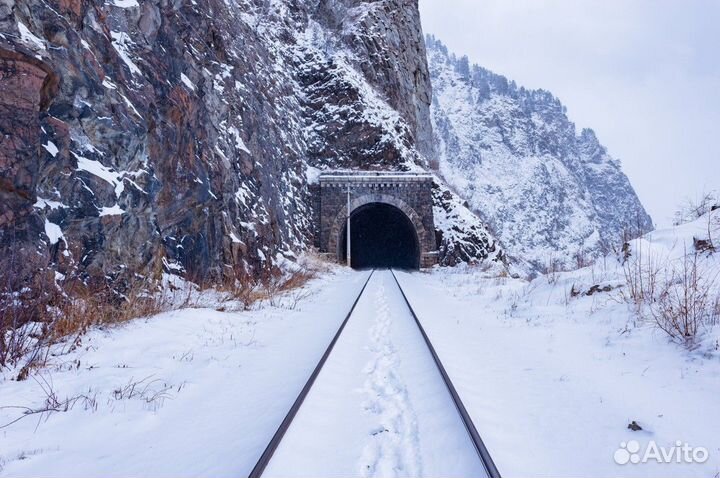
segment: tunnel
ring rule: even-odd
[[[412,270],[420,269],[420,250],[418,237],[415,227],[406,214],[396,207],[385,203],[369,203],[354,210],[351,215],[351,266],[356,269],[379,268],[394,268]],[[339,246],[341,259],[346,257],[347,243],[347,227],[343,226]]]

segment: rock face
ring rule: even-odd
[[[199,0],[190,2],[167,0],[115,0],[104,2],[85,0],[1,0],[0,11],[0,249],[34,248],[61,274],[100,284],[136,274],[178,273],[199,282],[266,273],[281,256],[290,257],[312,244],[312,207],[306,174],[310,166],[327,168],[402,169],[424,168],[435,155],[430,118],[431,86],[416,0]]]
[[[39,227],[39,218],[33,215],[34,194],[39,170],[38,151],[41,129],[39,117],[41,111],[47,108],[49,98],[57,85],[57,77],[38,60],[20,53],[0,48],[0,89],[3,93],[0,97],[0,180],[0,229],[20,241],[28,241],[30,231]],[[16,224],[22,227],[11,227]]]
[[[652,223],[620,167],[599,142],[592,130],[586,129],[578,134],[559,100],[544,90],[529,91],[499,75],[469,64],[466,58],[457,58],[438,40],[428,35],[427,43],[433,90],[432,115],[440,174],[456,193],[468,201],[470,208],[487,223],[509,254],[528,261],[535,269],[542,269],[552,263],[570,267],[598,255],[611,245],[619,242],[625,233],[635,236],[652,229]]]

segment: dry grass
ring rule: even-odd
[[[31,370],[46,364],[50,346],[64,341],[69,352],[81,344],[81,338],[90,328],[113,326],[136,319],[178,309],[196,307],[211,303],[220,310],[248,310],[256,303],[266,301],[272,306],[294,309],[310,293],[303,287],[323,269],[321,263],[303,264],[293,271],[285,272],[275,269],[268,271],[266,279],[257,280],[244,273],[233,272],[220,283],[197,285],[187,282],[181,288],[170,284],[163,288],[160,282],[161,272],[153,277],[140,276],[108,278],[104,283],[89,285],[79,277],[66,278],[58,283],[55,279],[55,273],[44,263],[39,255],[18,253],[0,258],[0,270],[5,271],[0,277],[0,369],[17,365],[21,359],[24,363],[18,376],[21,380],[27,378]],[[31,270],[30,274],[19,273],[21,267],[26,271]]]
[[[632,304],[640,305],[648,301],[652,301],[659,290],[663,273],[668,269],[670,261],[667,257],[663,257],[652,251],[644,252],[642,249],[642,240],[638,243],[640,248],[636,251],[631,251],[629,242],[623,249],[623,269],[626,285],[626,287],[623,292],[625,301]]]
[[[309,292],[303,288],[310,281],[318,275],[313,271],[301,269],[282,274],[273,277],[264,284],[263,291],[265,295],[264,299],[273,307],[281,307],[293,310],[296,308],[300,301],[309,296]]]
[[[674,340],[690,348],[694,347],[698,337],[705,329],[717,325],[720,314],[720,287],[718,287],[718,271],[708,267],[704,260],[705,254],[697,251],[689,252],[685,250],[681,258],[673,261],[651,253],[643,254],[641,250],[629,256],[624,265],[626,287],[621,293],[622,300],[632,305],[638,318],[652,323]]]
[[[46,316],[52,310],[51,306],[58,298],[59,293],[52,279],[52,274],[42,256],[35,251],[23,249],[8,251],[1,251],[0,258],[0,368],[10,365],[36,345],[44,329],[40,319]]]
[[[667,270],[658,290],[651,300],[646,305],[647,312],[657,326],[675,340],[683,342],[691,346],[703,328],[716,325],[718,318],[718,305],[720,297],[716,287],[717,272],[710,272],[705,270],[699,265],[700,255],[696,252],[691,254],[686,254],[680,262],[679,266]]]

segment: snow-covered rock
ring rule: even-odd
[[[483,219],[511,255],[527,260],[541,269],[553,260],[568,265],[577,263],[576,255],[597,256],[610,245],[620,241],[625,231],[634,236],[650,231],[652,223],[617,161],[612,158],[589,128],[577,133],[575,126],[567,117],[565,107],[551,93],[541,90],[528,90],[501,76],[469,63],[466,57],[458,58],[431,35],[426,38],[433,89],[432,117],[440,174],[456,193],[468,201],[470,208]]]
[[[135,273],[157,275],[164,263],[181,265],[187,278],[204,283],[224,280],[234,274],[260,276],[276,265],[274,258],[312,245],[312,207],[309,190],[311,168],[399,169],[428,163],[433,155],[430,115],[430,84],[417,1],[194,0],[189,2],[116,1],[99,4],[83,0],[48,7],[42,0],[27,0],[22,7],[0,6],[0,128],[10,136],[0,145],[0,174],[8,184],[0,187],[0,251],[26,244],[39,249],[48,265],[69,276],[86,274],[101,281]],[[61,224],[65,240],[48,244],[44,223]],[[34,207],[42,197],[58,207]]]

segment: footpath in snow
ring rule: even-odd
[[[376,271],[328,360],[263,475],[270,477],[327,477],[350,476],[402,477],[442,476],[447,477],[482,477],[485,472],[439,373],[390,271]]]

